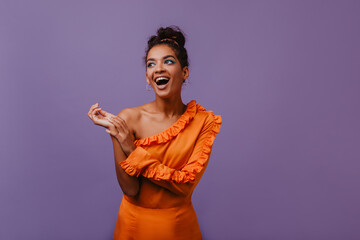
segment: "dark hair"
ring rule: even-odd
[[[183,33],[178,26],[170,26],[165,28],[161,27],[157,30],[157,35],[154,35],[150,37],[147,44],[147,48],[145,52],[145,54],[144,61],[146,65],[146,60],[150,49],[156,45],[163,44],[165,44],[169,46],[173,49],[175,53],[177,58],[178,58],[182,68],[186,66],[189,66],[188,60],[188,56],[187,51],[184,46],[185,44],[185,37]]]

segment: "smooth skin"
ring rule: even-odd
[[[153,47],[148,53],[146,65],[146,77],[147,83],[153,88],[155,95],[155,100],[151,102],[137,107],[124,109],[117,115],[111,114],[100,108],[98,103],[92,105],[88,114],[89,118],[97,125],[104,127],[106,132],[110,134],[113,143],[115,166],[118,181],[124,194],[131,196],[136,196],[139,190],[139,181],[137,177],[130,176],[121,168],[120,163],[126,159],[135,149],[134,140],[150,137],[164,131],[175,123],[186,110],[186,105],[182,102],[181,95],[182,84],[189,77],[189,70],[187,66],[182,67],[172,48],[165,44],[161,44]],[[156,85],[155,79],[160,76],[166,77],[170,79],[165,88],[161,89]]]

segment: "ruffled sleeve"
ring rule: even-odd
[[[215,115],[210,111],[208,111],[208,115],[204,123],[201,131],[196,141],[194,149],[186,165],[181,169],[177,169],[171,168],[163,164],[159,160],[155,158],[138,143],[136,149],[130,154],[126,160],[120,163],[122,168],[124,169],[126,173],[132,176],[137,176],[141,175],[147,178],[158,181],[162,180],[177,183],[182,183],[193,182],[196,180],[197,176],[203,169],[209,159],[213,143],[216,136],[220,129],[222,121],[221,116]],[[205,109],[198,108],[198,111],[205,111]]]

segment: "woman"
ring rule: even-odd
[[[183,47],[186,39],[178,27],[159,28],[157,34],[149,39],[145,59],[147,84],[153,88],[155,95],[155,101],[134,108],[124,109],[116,116],[101,109],[98,104],[92,105],[88,114],[94,123],[106,128],[106,132],[110,134],[113,144],[117,178],[123,192],[123,196],[118,215],[114,233],[114,239],[144,239],[148,240],[175,239],[201,239],[201,234],[194,209],[191,202],[191,196],[194,189],[204,172],[209,159],[213,142],[220,129],[221,117],[214,115],[211,111],[207,111],[193,100],[186,105],[182,102],[181,95],[182,85],[189,75],[187,50]]]

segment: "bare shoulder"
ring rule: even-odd
[[[149,104],[148,103],[143,105],[131,108],[126,108],[122,110],[118,113],[118,116],[124,120],[134,135],[135,139],[139,139],[143,130],[143,116],[147,114],[149,106]]]
[[[132,122],[139,117],[139,109],[138,111],[137,107],[133,107],[135,108],[126,108],[120,111],[117,115],[118,116],[123,119],[128,123]]]
[[[128,123],[133,122],[137,122],[145,112],[147,112],[150,103],[147,103],[142,105],[130,108],[126,108],[120,111],[117,115],[118,116],[125,120]]]

